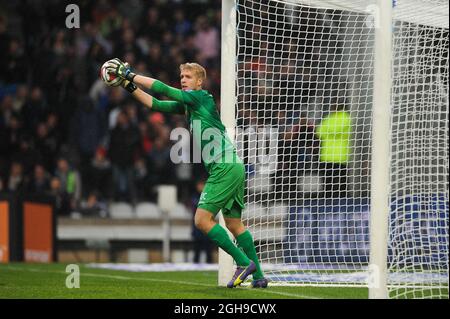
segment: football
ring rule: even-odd
[[[114,87],[117,86],[121,85],[121,84],[123,81],[123,79],[115,75],[110,73],[107,71],[108,61],[102,65],[100,72],[100,76],[103,81],[106,85]]]

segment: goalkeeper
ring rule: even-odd
[[[180,74],[181,90],[169,86],[158,80],[133,73],[128,64],[116,59],[108,61],[107,71],[124,79],[122,86],[144,105],[155,111],[182,114],[186,114],[194,136],[204,136],[204,132],[215,132],[217,138],[210,141],[201,140],[202,161],[209,175],[208,179],[200,198],[195,215],[195,225],[223,250],[233,257],[238,267],[226,287],[232,288],[238,286],[251,274],[253,275],[252,287],[259,288],[267,288],[268,280],[264,277],[259,263],[251,233],[246,229],[241,220],[241,214],[244,207],[244,195],[245,169],[225,131],[225,127],[220,120],[213,97],[206,90],[202,90],[202,85],[206,77],[206,70],[197,63],[188,63],[180,65]],[[226,226],[234,236],[239,247],[234,244],[223,227],[215,222],[215,215],[222,210]],[[161,101],[143,91],[138,86],[151,90],[156,93],[168,97],[172,101]],[[214,150],[219,150],[216,154],[212,155],[205,150],[210,148],[212,144]]]

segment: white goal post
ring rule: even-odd
[[[236,85],[236,74],[235,70],[236,54],[236,13],[234,1],[228,1],[224,0],[222,3],[222,21],[221,44],[221,117],[222,122],[227,129],[231,141],[235,141],[235,109],[236,97],[235,93]],[[231,256],[219,248],[219,261],[218,282],[219,286],[226,286],[233,274],[233,260]],[[218,216],[221,225],[225,227],[225,223],[221,211]],[[228,231],[229,236],[232,237],[234,236]]]
[[[338,287],[369,287],[369,298],[448,298],[449,199],[448,52],[449,21],[447,0],[222,0],[222,31],[221,118],[246,165],[247,180],[243,221],[253,234],[263,269],[273,285],[329,286]],[[227,254],[219,252],[219,285],[226,285],[233,272],[233,261]]]
[[[370,215],[370,237],[369,282],[369,298],[388,298],[387,283],[388,221],[389,217],[389,159],[390,138],[389,140],[390,102],[392,82],[391,77],[392,51],[392,7],[388,1],[378,0],[374,8],[378,16],[374,15],[373,26],[375,30],[374,43],[373,100],[372,123],[372,162],[371,168],[372,172],[371,185],[371,212],[378,212]]]

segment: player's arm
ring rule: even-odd
[[[143,104],[147,107],[154,111],[164,112],[167,113],[184,114],[185,112],[183,104],[179,102],[175,101],[161,101],[150,95],[139,88],[131,82],[127,80],[125,80],[122,86],[137,100]]]
[[[111,66],[107,68],[110,72],[142,87],[149,89],[158,94],[166,96],[172,100],[178,101],[183,104],[193,105],[195,102],[193,98],[190,94],[187,94],[181,90],[170,86],[156,79],[133,73],[128,65],[117,59],[110,60],[110,64]]]
[[[170,86],[158,80],[148,77],[136,74],[133,78],[133,82],[138,85],[142,87],[150,89],[154,92],[158,94],[163,95],[171,99],[179,102],[183,104],[193,105],[195,102],[190,94],[186,94],[181,90]]]

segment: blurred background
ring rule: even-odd
[[[129,62],[138,73],[157,78],[172,86],[179,87],[179,64],[189,61],[199,62],[208,69],[208,77],[204,87],[212,93],[218,105],[220,100],[220,43],[221,1],[145,1],[135,0],[117,1],[109,0],[76,2],[80,10],[80,29],[65,28],[66,6],[73,1],[33,1],[1,2],[0,12],[0,193],[9,196],[40,195],[54,197],[56,217],[60,219],[58,230],[62,239],[64,219],[79,220],[86,218],[114,218],[117,211],[121,218],[136,217],[139,210],[139,203],[150,204],[158,219],[161,212],[157,205],[158,185],[175,185],[178,205],[174,208],[185,221],[185,236],[187,240],[199,233],[191,234],[192,214],[206,173],[202,164],[173,164],[168,156],[173,143],[169,138],[171,128],[186,127],[185,116],[152,112],[140,105],[123,89],[106,87],[99,78],[99,67],[108,59],[118,57]],[[80,230],[78,237],[85,237]]]
[[[94,194],[101,200],[115,200],[133,203],[154,198],[153,185],[175,183],[184,190],[179,192],[181,201],[186,201],[194,188],[193,176],[202,176],[203,172],[193,173],[191,168],[176,169],[168,158],[170,145],[169,134],[171,128],[185,126],[184,116],[156,114],[137,104],[122,88],[106,88],[98,77],[100,65],[113,56],[130,62],[137,72],[157,78],[173,86],[178,86],[179,78],[178,65],[186,61],[198,61],[206,66],[209,74],[205,86],[220,103],[220,82],[220,1],[213,1],[205,7],[205,1],[81,1],[79,5],[81,14],[81,29],[64,29],[66,1],[20,1],[3,5],[0,17],[1,69],[0,166],[2,191],[14,192],[19,190],[51,192],[59,188],[68,191],[69,204],[58,212],[64,216]]]

